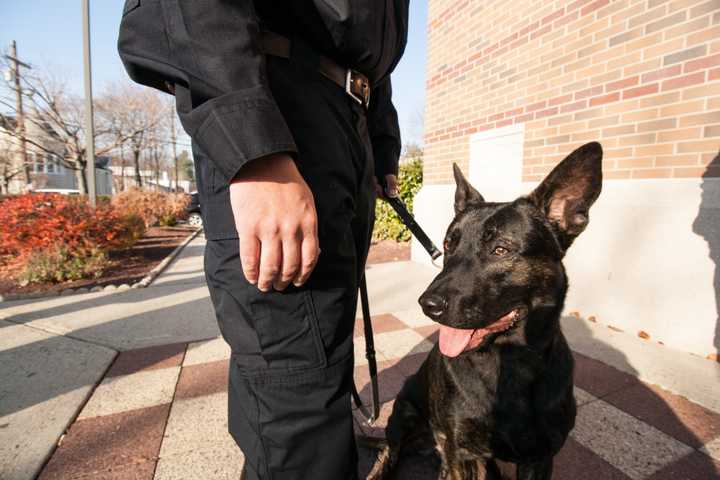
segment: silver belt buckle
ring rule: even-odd
[[[353,70],[348,69],[346,74],[345,85],[345,90],[348,95],[355,100],[358,104],[362,105],[367,108],[369,104],[369,92],[365,97],[361,97],[355,94],[352,90],[352,84]]]

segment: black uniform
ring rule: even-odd
[[[118,47],[129,75],[138,82],[166,91],[174,87],[180,119],[193,141],[197,181],[208,242],[205,254],[206,277],[222,335],[232,348],[229,385],[229,430],[245,454],[247,479],[289,479],[335,480],[355,477],[356,462],[350,395],[353,367],[352,334],[356,308],[358,283],[366,259],[374,210],[373,177],[397,172],[400,143],[397,115],[391,101],[390,73],[402,54],[406,42],[408,0],[257,0],[126,0]],[[307,283],[299,288],[290,285],[285,291],[264,293],[245,281],[239,258],[239,248],[228,192],[229,182],[248,162],[276,152],[290,152],[313,193],[317,208],[321,254],[317,266]],[[317,71],[318,54],[367,76],[372,87],[367,110]],[[262,54],[258,38],[263,29],[291,39],[290,59]]]

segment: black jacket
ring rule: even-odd
[[[143,84],[168,92],[168,83],[174,87],[179,117],[186,131],[228,180],[232,179],[246,162],[276,152],[296,152],[295,143],[268,87],[265,75],[265,57],[259,50],[256,39],[259,31],[265,29],[305,42],[315,51],[331,58],[340,65],[360,71],[370,79],[372,86],[368,122],[378,176],[396,172],[401,144],[396,110],[392,105],[390,74],[402,55],[406,43],[409,0],[159,0],[126,0],[118,43],[120,55],[131,79]]]

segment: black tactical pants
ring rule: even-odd
[[[374,215],[373,163],[364,110],[340,88],[300,61],[268,57],[268,79],[274,96],[291,130],[299,150],[297,166],[313,192],[317,209],[321,252],[318,264],[308,282],[299,289],[291,285],[284,291],[263,293],[245,280],[241,269],[238,241],[232,230],[232,218],[228,219],[227,186],[207,160],[199,157],[199,181],[205,185],[203,204],[208,240],[205,255],[205,271],[219,326],[232,351],[229,379],[229,430],[246,457],[246,479],[301,480],[339,480],[356,478],[357,456],[353,433],[350,396],[353,368],[353,326],[357,302],[358,283],[364,267]]]

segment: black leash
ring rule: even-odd
[[[379,416],[380,407],[376,357],[374,345],[373,329],[371,319],[366,279],[364,273],[359,285],[366,349],[366,355],[370,377],[372,413],[368,411],[361,399],[354,381],[352,387],[352,396],[356,406],[363,416],[368,425],[372,425]],[[438,249],[408,211],[405,205],[399,197],[386,195],[385,199],[394,209],[402,221],[434,260],[442,255]]]

